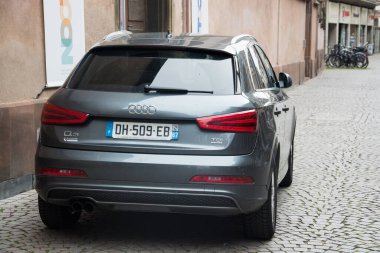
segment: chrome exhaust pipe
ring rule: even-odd
[[[94,211],[95,207],[93,203],[89,201],[86,201],[83,206],[83,210],[87,212],[88,213],[92,213]]]
[[[79,212],[83,210],[83,208],[84,208],[82,203],[78,201],[76,201],[72,203],[72,208],[75,212]]]

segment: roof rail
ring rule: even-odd
[[[256,43],[257,41],[252,35],[246,34],[240,34],[242,35],[238,35],[232,38],[231,43],[232,44],[234,44],[245,38],[248,39],[253,39]]]
[[[129,31],[125,30],[121,30],[119,31],[113,32],[103,37],[103,40],[107,41],[111,41],[122,37],[130,37],[133,33]]]

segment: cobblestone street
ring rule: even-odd
[[[274,238],[270,241],[251,241],[244,238],[242,226],[239,217],[231,217],[227,218],[170,214],[116,213],[97,213],[84,216],[75,230],[56,231],[47,229],[40,220],[37,207],[37,195],[35,191],[30,191],[11,198],[0,200],[0,252],[249,252],[380,252],[380,78],[380,54],[370,57],[370,66],[367,70],[346,69],[327,69],[316,78],[292,88],[288,93],[294,99],[298,118],[295,143],[294,180],[293,185],[286,189],[280,189],[278,199],[278,227]]]

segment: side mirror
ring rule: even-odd
[[[289,74],[285,73],[281,73],[283,72],[279,73],[279,88],[287,88],[291,87],[293,83],[292,80],[291,76]]]

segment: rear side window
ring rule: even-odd
[[[256,46],[255,47],[255,48],[259,54],[268,75],[269,81],[269,87],[271,87],[271,88],[276,86],[277,79],[272,67],[269,60],[262,49],[260,47]]]
[[[251,54],[249,51],[248,56],[249,65],[250,73],[252,78],[252,82],[253,82],[257,90],[258,89],[263,89],[265,88],[263,80],[260,78],[259,77],[256,70],[255,64],[257,64],[256,66],[258,65],[258,61],[254,62],[254,56],[253,58]]]
[[[168,49],[150,49],[128,48],[99,48],[90,53],[74,74],[68,85],[68,88],[86,90],[110,91],[140,93],[144,93],[144,86],[174,89],[185,89],[191,91],[206,91],[215,94],[234,94],[234,75],[233,60],[232,56],[227,54],[202,51],[174,50]]]

